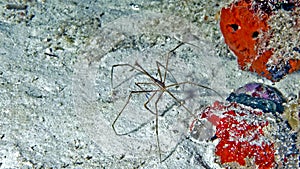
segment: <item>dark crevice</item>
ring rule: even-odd
[[[236,24],[231,24],[229,25],[233,30],[233,32],[236,32],[238,30],[239,26]]]
[[[252,38],[254,39],[258,37],[259,33],[260,32],[255,31],[254,33],[253,31]]]

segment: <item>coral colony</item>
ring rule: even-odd
[[[288,108],[284,108],[287,102],[279,91],[272,87],[259,83],[250,83],[238,89],[227,98],[228,103],[219,102],[217,101],[211,106],[206,107],[192,123],[190,127],[190,132],[192,140],[198,141],[213,141],[218,140],[215,150],[215,154],[219,163],[224,167],[237,168],[256,166],[261,169],[274,168],[286,168],[290,167],[295,168],[299,168],[299,141],[297,141],[297,132],[299,132],[299,126],[295,130],[295,119],[298,119],[297,125],[299,125],[299,119],[300,108],[299,104],[292,104],[293,109]],[[293,120],[287,119],[283,117],[284,110],[289,112],[291,111],[296,115]]]
[[[300,46],[299,42],[300,34],[300,1],[268,0],[240,0],[233,3],[228,7],[221,9],[220,25],[221,31],[224,37],[225,42],[237,57],[239,67],[243,70],[254,72],[275,82],[281,80],[286,75],[300,69]]]
[[[300,125],[300,96],[296,99],[288,101],[276,88],[259,83],[250,83],[241,87],[229,95],[226,102],[221,102],[217,101],[212,105],[207,107],[195,118],[190,126],[190,133],[191,139],[197,142],[207,141],[215,143],[215,160],[221,167],[230,168],[257,168],[261,169],[278,168],[300,168],[299,137]],[[300,1],[274,0],[238,0],[233,2],[230,6],[221,9],[220,26],[225,42],[236,56],[239,66],[242,70],[254,72],[274,82],[279,81],[285,76],[300,69]]]

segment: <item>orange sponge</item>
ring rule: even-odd
[[[221,10],[220,24],[220,28],[225,40],[225,42],[237,57],[238,63],[240,68],[247,71],[256,72],[258,75],[263,76],[273,81],[278,81],[286,75],[286,74],[291,73],[300,69],[300,59],[286,59],[278,58],[281,56],[274,56],[274,52],[276,49],[269,47],[269,42],[273,35],[272,32],[272,28],[268,25],[268,21],[272,13],[268,13],[258,9],[253,8],[254,5],[252,1],[248,0],[241,0],[228,7]]]

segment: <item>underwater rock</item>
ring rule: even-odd
[[[258,1],[254,0],[240,0],[233,3],[228,7],[226,7],[221,10],[220,23],[220,28],[226,43],[228,46],[237,57],[237,59],[240,69],[257,73],[257,74],[275,82],[280,80],[287,74],[300,70],[300,53],[292,49],[298,49],[297,45],[299,42],[299,35],[300,27],[299,22],[300,8],[298,3],[286,3],[278,1],[276,2],[269,0]]]
[[[283,113],[284,109],[283,103],[287,102],[286,101],[280,91],[279,92],[276,88],[260,83],[249,83],[237,89],[237,90],[230,94],[230,95],[226,100],[230,102],[235,102],[252,107],[253,108],[258,108],[262,110],[264,112],[270,112],[274,113],[278,112],[279,113]]]
[[[216,146],[214,151],[217,162],[223,167],[228,168],[246,168],[252,166],[260,169],[275,168],[285,168],[287,167],[298,168],[300,164],[300,156],[298,142],[299,144],[299,135],[295,130],[295,125],[291,127],[290,120],[290,116],[284,119],[284,114],[292,112],[293,116],[292,124],[295,124],[295,114],[298,115],[300,109],[299,103],[295,103],[290,106],[279,90],[270,86],[259,83],[249,83],[235,90],[226,100],[230,102],[223,102],[215,101],[213,105],[208,106],[202,111],[198,115],[193,121],[190,126],[190,136],[192,141],[199,142],[210,142]],[[298,132],[298,122],[296,122]]]
[[[274,144],[271,139],[266,136],[264,132],[265,128],[269,125],[269,122],[263,118],[263,112],[259,110],[255,110],[250,107],[246,106],[236,103],[230,103],[228,104],[219,102],[215,102],[212,106],[207,107],[202,113],[201,117],[193,122],[191,126],[191,131],[195,133],[195,128],[198,128],[193,124],[200,123],[205,119],[212,123],[215,128],[215,138],[220,140],[215,149],[215,155],[218,156],[221,164],[233,163],[233,162],[237,163],[241,166],[250,165],[254,164],[246,164],[247,159],[253,159],[253,163],[259,167],[257,168],[272,168],[275,164],[275,149]]]

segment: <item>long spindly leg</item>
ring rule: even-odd
[[[153,112],[148,106],[149,103],[154,97],[157,93],[158,92],[161,90],[158,90],[152,94],[148,100],[144,103],[144,107],[151,113],[155,115],[156,115],[156,112]]]
[[[114,89],[118,87],[124,83],[126,82],[126,80],[117,85],[118,86],[114,86],[113,82],[114,82],[113,78],[114,70],[116,67],[123,67],[121,66],[132,68],[130,69],[135,70],[139,72],[139,73],[135,74],[134,74],[130,77],[127,79],[128,80],[133,77],[140,73],[142,73],[143,73],[143,72],[134,66],[130,64],[115,64],[117,65],[113,65],[111,69],[111,89]]]
[[[150,112],[155,115],[156,115],[156,113],[148,107],[149,102],[152,100],[157,93],[158,92],[160,91],[162,94],[166,88],[164,89],[165,88],[158,90],[157,91],[157,92],[152,93],[152,95],[148,98],[147,96],[148,100],[144,103],[144,107]],[[142,90],[147,90],[145,89],[140,85],[147,85],[151,86],[149,85],[153,86],[158,85],[152,82],[136,82],[135,84]],[[173,97],[177,99],[175,100],[178,102],[180,102],[175,96]]]
[[[182,101],[178,100],[178,99],[170,90],[169,92],[169,88],[178,86],[182,85],[187,84],[193,85],[198,87],[207,89],[212,91],[218,95],[219,97],[223,99],[223,97],[215,90],[209,87],[202,85],[192,82],[188,81],[183,82],[176,83],[169,85],[165,86],[165,92],[167,93],[177,102],[187,111],[188,111],[190,115],[195,116],[192,112],[192,111],[187,108]]]
[[[144,104],[144,106],[147,110],[153,114],[155,114],[155,126],[156,140],[158,148],[160,162],[162,162],[162,158],[160,144],[159,138],[158,125],[158,103],[162,96],[164,92],[162,89],[161,93],[160,90],[157,90],[153,92],[153,93]],[[147,106],[148,104],[154,97],[158,92],[159,92],[160,92],[158,96],[157,97],[157,98],[155,102],[155,113]],[[155,83],[151,82],[138,82],[136,83],[135,83],[140,89],[144,91],[144,88],[139,85],[155,85]]]
[[[137,86],[142,90],[147,90],[141,86],[143,85],[144,86],[152,86],[152,87],[156,85],[155,83],[151,82],[135,82],[136,87]],[[147,94],[149,93],[145,94],[147,98],[148,100],[149,98]]]
[[[156,138],[158,149],[160,162],[162,162],[162,158],[160,144],[159,138],[158,123],[158,106],[157,106],[159,101],[162,96],[164,92],[163,92],[159,93],[159,94],[155,102],[155,124]]]
[[[166,59],[166,63],[164,75],[162,81],[164,84],[167,76],[168,68],[170,54],[174,52],[176,50],[185,43],[182,42],[179,44],[174,48],[170,51],[168,53]]]
[[[185,106],[183,102],[178,99],[174,94],[167,89],[164,91],[169,94],[178,104],[179,102],[179,105],[183,107],[188,113],[194,117],[195,117],[195,116],[190,109]]]
[[[162,162],[161,151],[159,138],[158,131],[158,103],[164,92],[163,90],[161,91],[157,97],[156,101],[155,102],[155,113],[147,106],[148,104],[160,90],[157,90],[156,92],[155,90],[148,100],[144,103],[144,107],[150,112],[153,114],[155,114],[155,124],[156,140],[158,148],[160,162]],[[151,82],[137,82],[139,83],[135,83],[140,89],[144,91],[144,88],[139,85],[155,85],[155,83]]]
[[[184,82],[180,82],[175,84],[167,85],[166,88],[168,88],[181,85],[188,84],[196,86],[200,88],[204,88],[212,91],[216,94],[222,99],[224,99],[222,95],[220,93],[213,89],[204,85],[201,85],[190,81],[186,81]]]
[[[175,146],[176,147],[173,147],[171,151],[161,160],[161,163],[168,159],[176,150],[179,145],[186,140],[190,138],[184,134],[181,134],[180,139]]]
[[[160,90],[142,90],[140,91],[131,91],[123,107],[120,112],[119,112],[117,116],[114,120],[112,124],[112,127],[116,135],[127,135],[140,129],[140,127],[131,131],[124,133],[118,133],[115,127],[115,125],[119,118],[123,112],[124,110],[127,106],[133,94],[148,93],[153,92],[151,93],[155,93],[159,91]]]
[[[146,96],[148,99],[144,104],[144,107],[151,113],[155,115],[155,111],[154,113],[148,106],[149,103],[160,90],[155,90],[157,91],[153,91],[151,96],[149,98]],[[155,86],[156,84],[152,82],[137,82],[135,83],[142,91],[146,91],[145,90],[141,85],[153,85]]]
[[[157,71],[159,78],[159,79],[162,83],[162,80],[163,82],[162,75],[159,65],[160,63],[157,61],[156,60]]]
[[[176,79],[170,70],[166,69],[166,67],[160,63],[161,62],[156,61],[156,65],[157,65],[158,72],[162,72],[160,71],[160,67],[164,68],[165,72],[166,70],[175,81],[175,83],[177,83]],[[162,82],[166,83],[165,82],[166,79],[162,79],[162,77],[160,77]]]

